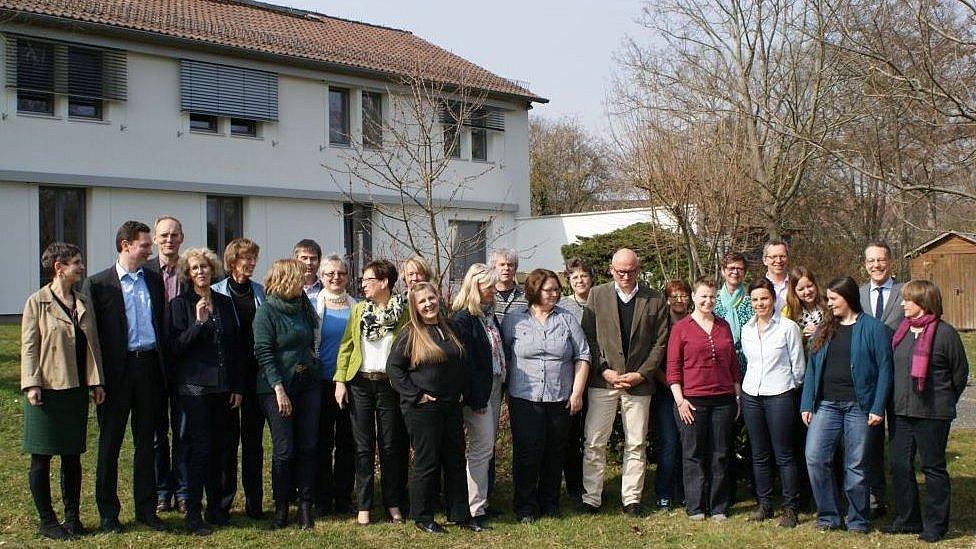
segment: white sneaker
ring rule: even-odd
[[[711,519],[716,522],[722,522],[726,521],[728,517],[724,514],[720,513],[711,516]]]
[[[691,515],[690,514],[689,519],[693,521],[704,521],[705,519],[705,515],[701,513],[697,514]]]

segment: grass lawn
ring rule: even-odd
[[[737,504],[728,523],[691,523],[681,511],[654,514],[642,519],[628,519],[619,512],[619,471],[612,469],[603,513],[595,516],[577,515],[564,504],[565,518],[540,520],[532,525],[516,525],[510,512],[510,479],[507,431],[499,455],[499,486],[493,505],[507,513],[496,520],[492,531],[476,534],[452,528],[449,535],[436,537],[420,533],[409,523],[404,526],[380,524],[365,528],[356,527],[350,520],[319,520],[313,532],[302,532],[293,528],[275,533],[266,529],[266,524],[244,518],[240,491],[231,527],[220,529],[210,538],[196,538],[180,533],[182,518],[172,514],[162,516],[176,533],[160,534],[132,524],[130,445],[124,446],[119,487],[123,508],[121,519],[127,530],[121,535],[91,534],[76,544],[103,547],[313,546],[324,547],[639,547],[661,545],[688,547],[906,547],[919,545],[912,536],[888,536],[876,531],[865,537],[836,532],[818,533],[812,527],[813,516],[801,515],[801,526],[791,531],[782,530],[772,522],[760,525],[748,524],[744,518],[754,505],[751,501]],[[28,457],[20,452],[22,397],[19,391],[19,355],[17,326],[0,326],[0,418],[0,494],[0,547],[46,546],[36,535],[37,520],[27,484]],[[974,547],[976,537],[976,431],[953,431],[948,449],[949,469],[953,480],[951,537],[939,545],[946,547]],[[82,496],[82,519],[92,529],[99,523],[93,497],[96,428],[92,411],[89,426],[89,451],[82,458],[85,478]],[[52,476],[57,512],[61,516],[56,475]],[[976,338],[966,338],[970,351],[976,347]],[[650,488],[654,472],[650,472],[646,484]]]

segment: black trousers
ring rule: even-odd
[[[407,502],[407,464],[404,458],[409,449],[406,430],[399,404],[399,396],[387,380],[370,381],[358,375],[348,384],[351,399],[350,415],[356,455],[355,464],[355,482],[356,504],[359,511],[372,510],[375,469],[375,455],[378,449],[381,474],[380,481],[384,508],[403,507]]]
[[[757,498],[760,505],[771,509],[772,503],[775,470],[779,470],[784,507],[797,511],[799,506],[799,460],[795,452],[795,418],[798,414],[795,402],[795,391],[788,391],[782,394],[771,396],[753,396],[743,393],[742,398],[742,411],[749,436],[752,452],[752,461]]]
[[[867,463],[866,474],[871,496],[872,508],[885,504],[886,498],[885,453],[885,439],[886,425],[891,429],[890,419],[891,415],[886,413],[884,421],[879,425],[868,428],[868,442],[866,458]]]
[[[550,515],[558,513],[559,509],[560,483],[564,449],[566,445],[572,417],[566,407],[566,401],[554,402],[537,402],[511,397],[509,401],[509,413],[512,432],[514,511],[517,517],[535,516],[540,513]]]
[[[155,515],[156,497],[153,444],[156,419],[160,406],[160,387],[163,383],[158,368],[157,357],[140,359],[127,358],[124,372],[120,378],[105,388],[106,395],[103,403],[97,407],[97,417],[99,428],[98,451],[95,486],[95,498],[101,519],[118,519],[121,507],[118,495],[118,468],[120,452],[130,415],[133,444],[133,492],[136,518]]]
[[[31,494],[41,522],[46,523],[58,522],[53,508],[50,481],[50,467],[52,455],[32,454],[28,478]],[[66,519],[76,519],[79,515],[81,484],[82,479],[80,455],[61,455],[60,480],[62,499]]]
[[[682,441],[683,479],[687,514],[727,514],[731,496],[729,472],[730,464],[730,451],[737,407],[733,396],[725,397],[699,398],[693,397],[687,398],[696,409],[693,422],[690,426],[682,421],[675,407],[674,414],[679,426]]]
[[[317,383],[302,390],[288,393],[293,409],[291,416],[283,417],[279,412],[276,398],[274,393],[262,395],[262,405],[270,427],[272,442],[272,488],[274,501],[279,504],[290,502],[296,490],[300,502],[312,502],[314,498],[316,459],[315,452],[318,439],[321,399],[321,384]]]
[[[224,463],[221,482],[223,493],[221,506],[225,512],[230,512],[237,494],[238,452],[240,448],[240,472],[247,510],[261,510],[263,501],[264,429],[266,421],[260,398],[251,388],[243,393],[241,405],[238,410],[233,410],[229,418],[224,445],[221,452]]]
[[[433,522],[442,472],[444,480],[443,488],[447,519],[452,522],[464,522],[470,519],[468,500],[465,448],[461,403],[432,402],[421,405],[406,405],[402,408],[411,445],[414,452],[410,475],[410,511],[414,521]]]
[[[206,492],[208,512],[213,512],[222,509],[222,503],[225,492],[223,484],[226,463],[223,455],[228,427],[231,421],[232,411],[229,402],[229,392],[196,396],[181,395],[179,405],[182,418],[179,435],[181,458],[186,476],[188,516],[199,516],[202,507],[201,503],[204,491]]]
[[[154,456],[157,496],[159,501],[171,502],[174,498],[178,500],[185,500],[187,496],[186,492],[185,471],[181,470],[179,443],[180,416],[179,407],[179,398],[175,391],[160,388],[161,393],[159,398],[160,408],[157,416],[154,437]]]
[[[335,399],[335,383],[331,381],[324,381],[321,396],[322,401],[317,454],[318,462],[315,502],[320,509],[327,511],[348,509],[351,504],[355,478],[355,450],[349,408],[340,409]]]
[[[941,537],[947,533],[950,507],[950,479],[947,469],[945,454],[951,420],[913,418],[895,415],[892,424],[892,438],[889,451],[894,497],[894,512],[893,527],[923,531]],[[917,452],[925,480],[924,517],[919,504],[919,492],[915,474],[914,461]]]
[[[566,445],[564,450],[563,465],[563,475],[567,494],[578,499],[583,493],[583,475],[582,470],[583,460],[584,429],[588,398],[584,392],[583,401],[583,407],[577,414],[570,417],[570,426]]]

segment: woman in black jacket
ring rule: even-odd
[[[467,476],[470,513],[474,521],[483,527],[486,516],[489,486],[490,465],[493,454],[501,403],[502,390],[505,374],[505,355],[502,343],[500,326],[493,312],[495,288],[498,275],[484,264],[476,263],[469,268],[453,304],[454,314],[452,319],[458,336],[466,352],[465,361],[470,372],[466,397],[463,410],[464,423],[469,438],[467,448]]]
[[[181,256],[178,266],[179,277],[189,282],[194,291],[181,294],[170,302],[169,329],[173,371],[179,397],[181,418],[180,424],[181,458],[186,475],[188,494],[187,509],[185,518],[187,529],[195,535],[208,535],[213,532],[201,516],[203,490],[207,493],[207,522],[216,525],[229,524],[229,515],[221,508],[223,463],[220,459],[224,434],[230,425],[232,411],[241,404],[242,381],[240,377],[237,338],[238,329],[232,299],[211,290],[211,282],[221,268],[216,255],[207,248],[187,249]]]
[[[428,282],[417,282],[409,292],[410,323],[398,335],[387,362],[387,372],[394,388],[400,396],[400,402],[414,454],[410,475],[411,513],[418,529],[430,533],[444,533],[445,529],[434,521],[437,484],[443,470],[445,504],[448,521],[479,532],[483,527],[470,520],[464,456],[465,447],[461,403],[467,384],[467,371],[462,360],[463,346],[442,314],[436,288]]]
[[[938,542],[948,531],[950,480],[946,466],[945,452],[951,422],[956,416],[956,404],[966,386],[969,372],[966,354],[959,335],[953,327],[941,320],[942,304],[940,291],[931,281],[914,279],[904,285],[901,292],[905,316],[892,341],[894,366],[893,385],[893,406],[894,418],[889,453],[895,502],[895,515],[891,526],[883,530],[889,533],[919,533],[919,539],[926,542]],[[916,448],[925,480],[926,494],[923,517],[920,510],[914,463]]]

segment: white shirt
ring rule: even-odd
[[[629,293],[624,293],[622,289],[614,282],[614,285],[617,295],[621,301],[625,304],[629,303],[636,295],[639,289],[639,284],[635,285],[634,289]]]
[[[786,304],[786,298],[789,281],[788,276],[784,278],[782,282],[778,283],[771,278],[767,273],[766,277],[773,285],[775,292],[775,307],[774,316],[779,316]]]
[[[392,349],[394,338],[393,333],[389,333],[380,339],[375,341],[370,341],[362,336],[362,364],[360,370],[366,373],[386,373],[386,363]]]
[[[870,310],[865,312],[874,317],[875,315],[879,293],[882,293],[884,297],[883,307],[887,309],[894,283],[892,277],[888,277],[884,283],[880,285],[876,285],[873,280],[870,283],[870,290],[869,294],[870,306]],[[880,292],[878,290],[879,286],[881,288]]]
[[[746,374],[742,384],[742,391],[751,396],[771,396],[778,395],[799,387],[802,383],[805,370],[805,361],[802,336],[799,326],[788,318],[774,314],[760,336],[758,325],[758,317],[754,316],[743,326],[741,334],[741,345],[747,360]]]

